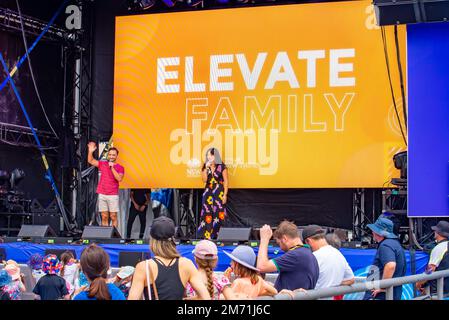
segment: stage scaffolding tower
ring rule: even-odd
[[[75,161],[74,166],[69,175],[70,182],[69,189],[71,193],[71,207],[72,217],[76,222],[79,232],[89,221],[89,214],[88,210],[89,206],[89,177],[96,170],[88,170],[87,157],[87,145],[90,140],[91,117],[92,103],[92,50],[93,28],[92,22],[93,16],[93,2],[85,0],[78,0],[77,5],[81,13],[81,29],[75,29],[70,31],[70,37],[74,40],[64,47],[64,76],[65,80],[64,85],[63,125],[68,139],[73,141],[75,152]]]

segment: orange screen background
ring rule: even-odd
[[[200,168],[204,162],[205,150],[212,146],[217,146],[228,169],[231,188],[381,187],[398,173],[393,165],[392,156],[405,148],[393,107],[380,29],[376,27],[373,8],[369,1],[291,5],[116,17],[113,144],[120,150],[119,162],[127,169],[121,188],[198,188],[203,186],[200,176]],[[158,58],[178,58],[178,62],[165,68],[165,72],[178,74],[172,79],[164,79],[164,85],[179,85],[179,92],[158,93]],[[398,107],[402,110],[393,28],[386,28],[387,42],[393,81]],[[214,80],[221,83],[232,83],[232,90],[212,91],[211,56],[225,55],[233,61],[219,64],[219,70],[229,73]],[[353,80],[353,85],[331,86],[331,55],[341,49],[353,50],[353,57],[339,57],[340,70],[337,77]],[[237,57],[244,57],[250,71],[254,71],[255,62],[260,53],[266,54],[258,78],[248,89]],[[298,53],[318,49],[325,56],[315,60],[316,75],[314,84],[307,60],[298,58]],[[399,36],[403,68],[405,71],[405,28],[399,26]],[[187,75],[197,85],[204,84],[205,91],[186,92]],[[288,70],[282,57],[287,57],[299,87],[284,78]],[[188,58],[193,68],[186,74]],[[273,75],[278,80],[268,84]]]

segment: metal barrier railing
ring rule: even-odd
[[[393,293],[394,287],[400,286],[406,284],[413,284],[419,281],[424,281],[437,280],[437,289],[436,296],[431,296],[429,289],[426,295],[429,298],[437,297],[435,298],[441,301],[444,297],[444,278],[449,277],[449,270],[444,270],[442,271],[438,271],[431,274],[421,274],[402,277],[383,280],[367,281],[360,283],[357,282],[350,286],[341,286],[311,290],[303,292],[294,292],[294,296],[287,294],[278,294],[272,297],[265,296],[263,297],[259,297],[260,300],[313,300],[337,296],[354,293],[369,291],[375,289],[386,289],[386,300],[393,300]]]

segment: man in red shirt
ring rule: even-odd
[[[100,176],[100,180],[97,187],[97,192],[99,196],[99,211],[101,212],[102,226],[108,226],[110,217],[113,226],[117,228],[118,226],[117,214],[119,210],[119,197],[118,193],[119,189],[119,182],[123,181],[124,171],[124,167],[116,163],[119,152],[116,148],[110,148],[108,152],[107,161],[99,161],[93,158],[93,153],[97,148],[95,142],[90,142],[88,145],[88,163],[98,168],[101,174]]]

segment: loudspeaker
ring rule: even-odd
[[[385,25],[389,25],[413,23],[426,22],[448,21],[449,17],[449,0],[374,0],[375,11],[378,24],[382,26]]]
[[[423,21],[422,19],[419,1],[417,0],[373,0],[374,8],[378,25],[382,26],[387,25],[405,24],[410,23],[415,23]]]
[[[449,20],[449,0],[420,0],[421,4],[423,20],[428,22],[445,21]]]
[[[0,264],[2,261],[6,261],[7,259],[6,255],[6,251],[5,248],[0,248]]]
[[[121,251],[123,252],[119,252],[119,261],[118,265],[119,267],[128,266],[132,266],[134,267],[140,262],[150,258],[151,257],[150,252],[129,252]]]
[[[22,225],[18,235],[18,237],[27,238],[39,238],[56,237],[56,235],[53,229],[48,225]]]
[[[77,258],[75,250],[71,249],[70,250],[60,249],[46,249],[45,251],[45,255],[51,254],[55,254],[57,256],[59,260],[61,260],[61,256],[64,252],[69,251],[72,253],[75,259]]]
[[[31,213],[44,213],[45,210],[41,204],[37,199],[33,199],[31,203],[30,208]]]
[[[217,241],[248,241],[250,237],[251,229],[252,228],[231,228],[222,227],[219,231],[217,237]]]
[[[121,238],[121,236],[115,227],[111,226],[85,226],[81,238],[84,239],[102,239]]]
[[[59,233],[60,229],[60,215],[58,214],[38,213],[34,213],[33,216],[33,224],[38,225],[48,225],[55,231]]]

